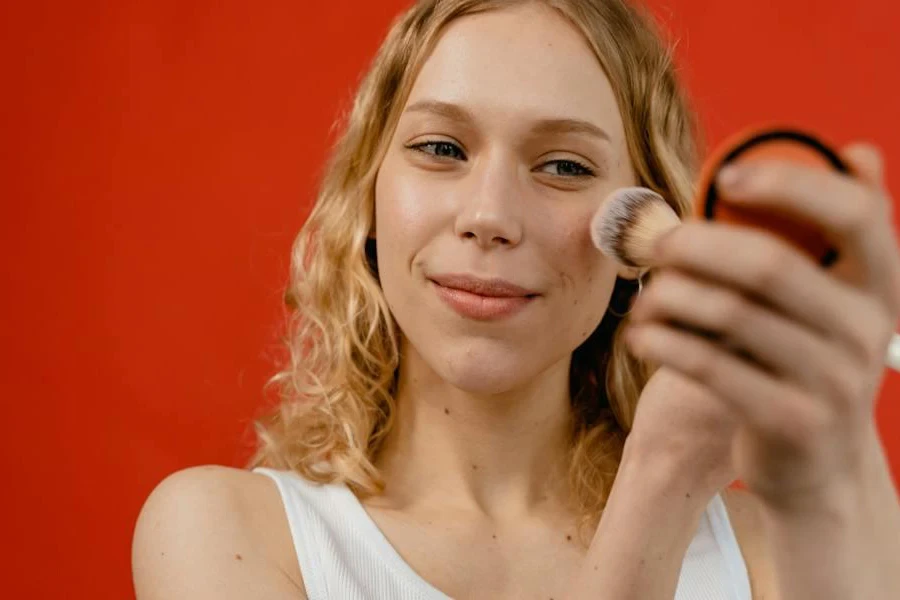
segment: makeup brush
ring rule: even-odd
[[[647,188],[630,187],[617,189],[609,195],[591,221],[590,232],[593,243],[605,256],[627,267],[652,268],[652,247],[661,236],[679,225],[681,221],[676,213],[661,195]],[[895,371],[900,371],[900,334],[895,333],[886,352],[884,364]]]
[[[642,187],[628,187],[615,190],[606,199],[591,221],[590,231],[593,243],[604,255],[628,267],[648,268],[652,266],[652,252],[654,243],[664,234],[680,224],[680,219],[674,210],[661,195],[648,188]]]

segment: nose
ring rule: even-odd
[[[473,170],[469,176],[472,182],[469,192],[461,205],[455,221],[455,232],[460,238],[473,240],[479,247],[486,249],[496,247],[518,245],[522,238],[521,208],[522,204],[517,184],[516,169],[510,165],[499,165],[495,160],[494,164],[483,164],[482,168]]]

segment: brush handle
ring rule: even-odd
[[[900,334],[895,333],[888,347],[885,358],[885,365],[891,369],[900,372]]]

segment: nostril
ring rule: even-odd
[[[461,239],[474,240],[477,242],[493,245],[512,245],[513,241],[509,238],[502,236],[496,236],[490,237],[486,235],[480,235],[474,231],[463,231],[460,235]]]

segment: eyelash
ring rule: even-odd
[[[462,157],[461,160],[466,160],[465,154],[459,146],[451,142],[443,141],[427,141],[408,146],[408,148],[441,159],[456,159],[456,158],[444,155],[439,155],[434,152],[429,152],[424,149],[430,147],[436,151],[437,148],[442,146],[447,148],[451,148],[455,152]]]
[[[465,154],[459,146],[451,142],[443,141],[427,141],[407,146],[408,148],[436,158],[439,160],[467,160]],[[573,165],[579,172],[572,175],[557,175],[561,177],[591,177],[595,176],[595,172],[588,166],[578,161],[570,159],[559,159],[546,162],[541,166],[554,165]],[[450,148],[457,156],[440,155],[436,153],[438,147]],[[428,152],[425,148],[430,148],[435,151]]]

